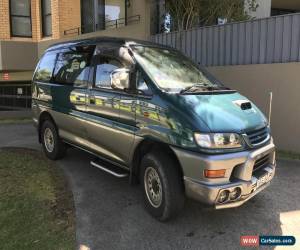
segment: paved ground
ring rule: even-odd
[[[64,160],[59,162],[69,179],[74,195],[77,218],[77,237],[78,243],[84,249],[180,249],[242,249],[239,244],[239,235],[295,235],[298,239],[298,244],[291,249],[300,249],[300,190],[299,186],[300,180],[300,161],[279,161],[276,176],[271,186],[262,193],[239,208],[217,211],[213,211],[206,209],[199,204],[189,201],[182,215],[174,221],[164,224],[158,222],[148,215],[143,208],[139,187],[129,187],[127,179],[117,179],[89,165],[89,160],[93,157],[79,150],[71,149]],[[29,125],[0,125],[0,147],[7,146],[29,147],[39,149],[35,130]]]
[[[10,119],[11,118],[30,118],[32,117],[32,113],[31,110],[25,109],[15,110],[11,110],[8,108],[1,106],[0,105],[0,110],[1,114],[0,118]]]

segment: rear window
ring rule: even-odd
[[[50,82],[54,68],[57,54],[55,53],[51,52],[53,53],[46,53],[42,58],[37,68],[34,78],[34,80],[44,82]]]

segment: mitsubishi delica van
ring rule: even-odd
[[[205,70],[174,49],[147,42],[126,39],[104,38],[72,41],[54,45],[45,52],[38,64],[33,77],[32,108],[40,142],[47,157],[53,160],[63,158],[68,147],[76,147],[94,155],[95,159],[89,164],[119,178],[128,177],[131,183],[139,183],[143,190],[145,206],[151,215],[161,221],[165,221],[176,215],[183,208],[186,197],[198,201],[216,209],[233,208],[241,205],[267,187],[275,173],[275,148],[267,120],[260,110],[249,100],[237,92],[224,86]]]

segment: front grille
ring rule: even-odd
[[[254,167],[253,168],[253,172],[257,171],[262,168],[268,166],[266,165],[270,164],[270,155],[267,155],[255,161]]]
[[[255,146],[259,145],[265,141],[269,136],[269,129],[266,127],[264,127],[264,128],[252,131],[246,133],[250,144],[253,146]]]

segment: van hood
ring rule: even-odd
[[[204,95],[205,94],[195,95],[179,95],[181,105],[185,105],[184,112],[189,116],[188,120],[193,120],[197,122],[194,125],[196,129],[202,132],[243,132],[258,129],[267,126],[267,120],[261,111],[250,101],[245,97],[236,92],[232,93],[223,93]],[[243,110],[240,104],[245,102],[250,102],[252,107],[248,109]],[[206,128],[203,127],[205,123]]]

